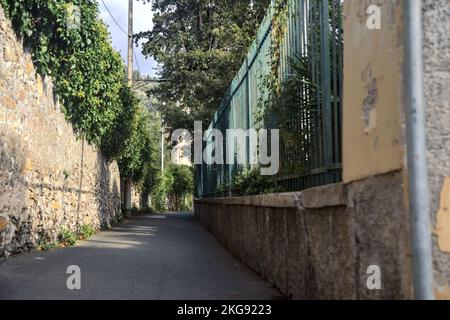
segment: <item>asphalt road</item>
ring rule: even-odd
[[[216,299],[220,300],[251,299],[276,299],[280,297],[278,292],[257,275],[235,259],[229,252],[220,245],[214,237],[200,226],[192,215],[184,214],[167,214],[159,216],[148,216],[130,219],[127,223],[112,230],[100,233],[89,240],[81,242],[75,247],[45,252],[38,252],[18,255],[0,261],[0,299],[60,299],[64,300],[79,299],[113,299],[198,300]],[[81,290],[69,290],[66,283],[69,276],[66,272],[68,267],[73,265],[79,266],[81,273]]]

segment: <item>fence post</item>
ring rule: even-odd
[[[331,70],[330,47],[329,11],[329,0],[320,0],[321,2],[320,12],[321,48],[321,86],[322,114],[323,146],[324,167],[329,170],[333,162],[333,154],[332,119],[331,96],[330,74]]]
[[[251,111],[250,94],[250,82],[249,76],[250,72],[249,67],[249,59],[247,56],[246,61],[246,70],[245,74],[246,80],[246,120],[247,130],[250,130],[252,127]],[[247,158],[248,164],[250,169],[254,169],[252,167],[250,150],[251,150],[251,137],[250,133],[247,137]]]

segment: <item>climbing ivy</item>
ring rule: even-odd
[[[99,11],[96,1],[88,0],[0,0],[6,15],[11,21],[18,35],[22,36],[24,44],[30,51],[38,72],[44,76],[51,76],[55,86],[55,90],[63,111],[78,133],[88,141],[100,147],[109,158],[118,160],[123,177],[141,178],[144,163],[149,157],[147,148],[149,135],[147,110],[139,106],[139,101],[127,85],[124,65],[118,52],[114,50],[110,42],[110,36],[105,25],[99,18]]]
[[[272,31],[270,55],[271,71],[268,77],[267,81],[268,89],[278,96],[281,92],[280,70],[281,52],[281,46],[282,46],[287,28],[288,14],[288,10],[286,0],[274,0],[273,10],[274,10],[272,21]]]
[[[318,113],[322,91],[322,84],[317,80],[321,78],[314,75],[315,64],[322,63],[320,55],[321,44],[316,42],[321,40],[321,21],[318,17],[302,26],[308,38],[305,44],[309,47],[303,52],[284,57],[289,67],[289,74],[281,79],[281,58],[283,44],[285,40],[289,18],[295,18],[289,16],[289,0],[274,0],[272,7],[272,21],[270,58],[269,62],[270,72],[261,78],[260,91],[267,94],[260,95],[256,112],[257,125],[265,127],[276,127],[280,132],[282,148],[286,153],[295,154],[295,157],[286,157],[282,162],[280,172],[285,175],[304,175],[307,169],[305,165],[313,159],[310,154],[315,146],[312,137],[317,134],[318,120],[321,115]],[[328,0],[329,20],[330,48],[343,48],[342,21],[343,3],[335,0]],[[299,125],[301,116],[304,121],[309,121],[313,125]],[[337,101],[339,92],[332,92],[331,100]],[[330,50],[330,60],[335,59],[338,53]],[[330,64],[330,74],[333,74],[332,66]],[[318,16],[319,11],[310,13]],[[332,6],[341,6],[333,10]],[[323,5],[322,1],[315,1]]]
[[[288,14],[288,8],[285,0],[274,0],[272,4],[271,39],[271,45],[269,53],[270,58],[269,63],[269,67],[270,71],[267,75],[261,76],[260,91],[267,92],[267,96],[261,94],[258,101],[257,109],[255,113],[257,127],[264,127],[266,126],[270,116],[273,112],[272,107],[272,102],[280,96],[282,91],[282,85],[280,77],[281,50],[287,28]]]
[[[51,76],[55,84],[55,90],[62,103],[63,110],[78,132],[82,133],[89,142],[100,144],[107,136],[121,107],[120,102],[120,91],[125,79],[125,73],[122,61],[119,54],[111,47],[109,40],[109,35],[105,26],[98,18],[98,8],[96,2],[87,0],[56,0],[52,1],[44,0],[27,1],[23,0],[0,0],[6,14],[11,20],[16,31],[23,36],[24,43],[30,50],[35,64],[41,74]],[[80,13],[78,24],[77,22],[76,11]]]

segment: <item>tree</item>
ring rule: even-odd
[[[113,49],[107,28],[99,18],[99,12],[97,2],[89,0],[36,0],[32,1],[14,0],[0,0],[0,4],[11,21],[17,33],[23,37],[24,44],[29,48],[38,71],[42,75],[51,76],[55,85],[55,90],[67,119],[72,123],[77,133],[90,143],[97,145],[110,160],[117,160],[122,178],[141,182],[146,172],[147,164],[156,156],[159,135],[152,134],[151,114],[128,86],[125,71],[125,67],[119,53]],[[73,24],[75,7],[79,11],[81,18],[78,23]],[[134,72],[134,79],[141,78],[140,72]]]
[[[172,187],[170,191],[170,195],[173,200],[173,210],[179,211],[186,210],[185,203],[186,198],[193,194],[194,190],[193,168],[186,166],[171,165],[168,170],[173,177],[173,182]],[[190,208],[187,209],[190,210]]]
[[[271,0],[143,0],[152,4],[154,15],[154,26],[152,30],[138,34],[136,41],[144,40],[143,53],[148,56],[153,56],[162,67],[159,76],[166,81],[151,89],[149,93],[155,95],[161,103],[161,110],[166,126],[170,129],[184,128],[192,130],[194,120],[210,122],[236,72],[241,65],[269,4]]]
[[[128,86],[123,86],[121,94],[123,107],[108,140],[102,145],[104,151],[109,158],[116,159],[118,162],[122,178],[131,178],[136,182],[141,181],[144,177],[146,164],[150,162],[155,152],[154,147],[155,142],[152,138],[150,124],[151,120],[149,111],[143,106],[141,102],[131,90]]]

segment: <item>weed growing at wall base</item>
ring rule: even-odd
[[[60,234],[59,236],[59,240],[62,245],[68,247],[66,246],[71,246],[75,245],[77,241],[77,237],[76,233],[66,229],[63,229]]]
[[[80,229],[79,239],[82,240],[87,239],[91,237],[96,233],[96,228],[91,225],[82,225]]]

